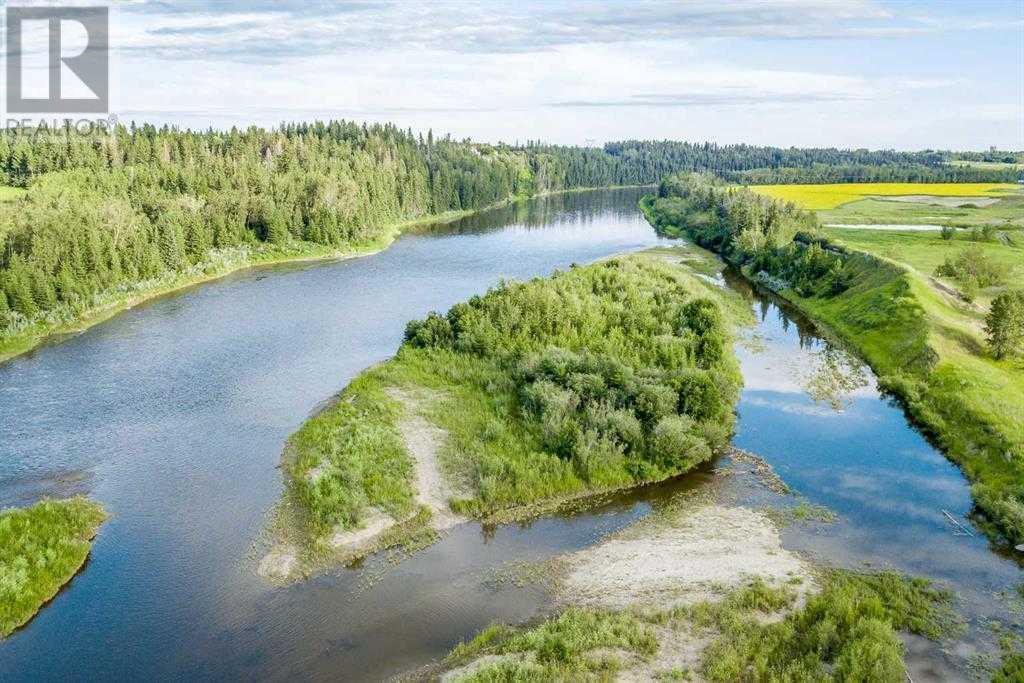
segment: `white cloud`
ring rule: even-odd
[[[120,114],[193,125],[273,124],[282,120],[340,117],[382,121],[491,140],[544,139],[570,143],[631,137],[662,137],[756,143],[910,148],[1024,143],[1008,123],[1021,115],[985,98],[998,90],[998,102],[1012,101],[1015,91],[962,74],[958,64],[941,49],[940,33],[959,29],[1012,32],[1012,23],[964,22],[950,16],[910,15],[902,4],[816,0],[666,3],[643,0],[639,2],[534,3],[406,2],[319,3],[259,2],[245,4],[140,2],[122,6],[115,16]],[[961,130],[944,115],[966,100],[973,102],[979,118],[999,122],[993,130]],[[890,51],[905,48],[906,59],[886,58],[884,70],[870,63],[870,51],[880,46]],[[850,53],[852,67],[835,60],[806,57]],[[1006,54],[992,54],[992,65],[1007,63]],[[944,58],[949,68],[931,68]]]

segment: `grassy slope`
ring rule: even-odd
[[[82,497],[59,501],[44,500],[28,508],[0,510],[0,637],[5,637],[25,623],[73,577],[85,562],[91,547],[91,541],[106,516],[101,507]]]
[[[929,195],[942,196],[983,196],[992,197],[1018,189],[1014,184],[972,183],[849,183],[847,184],[808,184],[751,186],[751,189],[759,193],[788,201],[792,201],[812,210],[833,209],[843,204],[872,196]]]
[[[880,254],[854,253],[848,267],[853,275],[852,287],[834,298],[802,297],[790,289],[780,293],[812,317],[854,345],[872,366],[883,385],[900,396],[912,417],[936,440],[948,457],[960,465],[972,483],[975,500],[993,524],[984,524],[993,536],[1003,535],[1015,543],[1024,542],[1024,434],[1024,368],[1019,360],[995,361],[986,354],[980,329],[981,312],[968,310],[931,286],[926,274],[889,259],[892,247],[909,262],[926,267],[937,259],[934,249],[945,249],[927,235],[848,230],[837,233],[850,240],[848,246]],[[1006,262],[1015,262],[1020,249],[990,245],[986,246]],[[640,204],[646,213],[652,210],[649,203]]]
[[[287,508],[295,512],[294,524],[310,550],[333,529],[359,528],[372,507],[386,512],[397,520],[410,519],[416,512],[411,460],[397,426],[403,407],[391,397],[390,389],[432,398],[421,408],[428,420],[447,432],[447,445],[439,455],[442,467],[463,493],[451,506],[461,513],[483,518],[523,507],[532,510],[590,492],[636,485],[637,480],[621,463],[580,471],[580,463],[555,455],[545,444],[543,430],[523,416],[516,379],[510,371],[510,357],[552,344],[571,349],[611,350],[634,342],[618,339],[621,330],[612,327],[601,337],[589,333],[645,306],[637,302],[659,299],[671,305],[696,296],[718,299],[730,322],[750,315],[744,306],[689,271],[666,263],[676,251],[664,250],[619,259],[617,268],[600,264],[571,270],[552,279],[565,285],[560,294],[545,281],[533,280],[515,291],[532,302],[532,313],[547,306],[567,307],[548,336],[526,322],[515,327],[532,329],[513,339],[498,339],[501,354],[489,355],[444,348],[418,348],[405,343],[393,359],[364,372],[346,388],[334,405],[308,421],[290,440],[286,450]],[[647,284],[618,303],[605,294],[579,298],[573,284],[589,273],[604,272],[615,278],[621,269],[627,282]],[[730,352],[722,362],[723,375],[738,386],[739,374]],[[515,317],[523,300],[511,299],[495,308]],[[653,472],[655,478],[675,474],[675,470]]]
[[[950,596],[921,580],[907,579],[890,572],[874,575],[831,570],[822,578],[823,590],[794,610],[794,594],[787,586],[772,588],[757,580],[716,603],[702,603],[665,610],[636,609],[616,612],[572,608],[533,627],[515,628],[499,625],[488,627],[473,639],[454,648],[444,663],[452,669],[487,655],[500,658],[455,678],[462,683],[505,680],[611,680],[617,671],[640,662],[649,664],[656,653],[673,645],[659,642],[658,634],[666,630],[687,633],[698,647],[701,639],[711,640],[700,655],[700,674],[709,681],[890,681],[894,683],[905,681],[904,648],[896,633],[903,630],[937,640],[958,628],[949,606]],[[665,680],[690,679],[692,672],[672,669],[645,672],[654,678]]]

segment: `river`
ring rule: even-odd
[[[495,581],[495,573],[511,561],[540,559],[583,547],[648,512],[661,501],[713,478],[710,469],[624,496],[590,511],[490,529],[464,523],[433,546],[397,564],[382,556],[285,588],[272,587],[255,576],[256,543],[281,490],[280,453],[286,437],[361,370],[395,352],[407,321],[482,292],[502,278],[527,278],[613,254],[662,244],[635,208],[640,190],[612,190],[553,196],[502,208],[403,236],[385,252],[364,258],[250,270],[149,302],[87,331],[0,365],[0,505],[27,505],[43,495],[89,494],[111,513],[82,572],[26,626],[0,645],[0,671],[4,680],[152,678],[376,680],[421,666],[495,619],[518,621],[537,615],[549,602],[542,587]],[[890,566],[939,579],[959,592],[970,615],[999,615],[1004,607],[991,595],[1024,579],[1014,560],[994,554],[981,536],[955,535],[942,509],[961,519],[971,507],[964,477],[908,424],[900,409],[878,393],[870,374],[817,335],[804,318],[734,278],[722,282],[749,297],[759,321],[738,346],[746,382],[735,444],[765,457],[800,494],[839,513],[835,525],[796,525],[783,531],[786,545],[846,566]],[[962,659],[922,645],[913,670],[947,678]],[[859,377],[834,404],[811,396],[837,377]]]

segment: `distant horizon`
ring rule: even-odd
[[[714,140],[724,144],[914,150],[1024,149],[1024,3],[1008,0],[962,3],[802,0],[667,3],[650,1],[436,3],[258,1],[242,7],[216,0],[178,5],[158,0],[139,0],[111,7],[111,111],[120,117],[201,130],[253,124],[275,128],[283,119],[340,118],[437,131],[482,142],[542,140],[555,144],[584,145],[624,139]]]
[[[821,149],[887,151],[914,153],[935,152],[958,153],[988,153],[992,151],[992,146],[972,148],[904,148],[861,146],[819,145],[798,145],[763,143],[754,143],[747,140],[726,141],[714,139],[660,137],[625,137],[574,144],[534,138],[519,140],[488,140],[458,135],[433,127],[420,130],[414,127],[397,125],[396,121],[361,119],[339,115],[325,114],[321,116],[280,120],[275,123],[254,120],[247,122],[211,124],[202,126],[176,122],[170,118],[125,118],[118,115],[116,124],[125,127],[151,125],[159,129],[165,127],[184,132],[202,133],[210,130],[226,132],[234,128],[241,131],[251,128],[273,131],[283,126],[341,121],[363,125],[392,125],[404,131],[411,130],[413,134],[425,137],[431,131],[436,139],[448,137],[459,142],[467,140],[471,143],[522,148],[534,143],[545,145],[601,149],[608,144],[631,141],[660,142],[669,141],[696,145],[713,144],[724,147],[741,145],[785,149]],[[995,147],[995,151],[1013,154],[1024,154],[1024,142],[1019,149]],[[33,128],[39,123],[33,120]]]

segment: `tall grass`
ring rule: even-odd
[[[85,561],[91,546],[91,540],[107,516],[99,505],[81,497],[64,500],[44,500],[28,508],[0,510],[0,637],[6,637],[26,622],[73,577]]]
[[[870,575],[836,571],[827,573],[822,591],[810,597],[805,606],[786,615],[784,619],[768,623],[756,616],[775,613],[786,601],[786,588],[771,588],[757,581],[718,604],[700,605],[688,614],[697,623],[721,633],[703,655],[704,674],[712,681],[893,681],[905,681],[903,646],[896,632],[905,631],[936,639],[950,632],[956,624],[949,606],[950,594],[932,587],[926,580],[906,578],[892,572]]]

